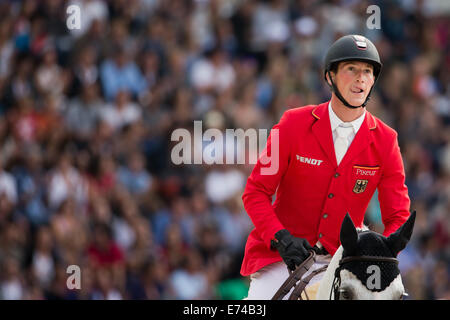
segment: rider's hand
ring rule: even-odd
[[[271,246],[276,249],[277,249],[280,255],[290,270],[295,270],[296,266],[300,265],[309,255],[309,252],[312,248],[306,239],[295,237],[288,232],[290,231],[284,229],[277,232],[274,238],[271,242]]]

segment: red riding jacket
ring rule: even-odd
[[[405,183],[404,167],[397,140],[397,133],[367,111],[364,121],[338,167],[337,164],[328,111],[328,102],[321,104],[291,109],[285,112],[279,123],[274,126],[278,139],[272,130],[266,146],[248,179],[242,198],[246,210],[255,226],[248,238],[241,270],[243,276],[250,275],[266,265],[282,260],[278,252],[270,249],[270,242],[276,232],[282,229],[288,229],[294,236],[305,238],[312,246],[319,240],[331,255],[340,246],[339,234],[344,215],[348,212],[356,226],[362,226],[365,212],[377,187],[383,223],[385,227],[383,234],[387,236],[398,229],[409,217],[410,201]],[[272,203],[272,197],[276,192],[276,200]]]

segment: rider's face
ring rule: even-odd
[[[337,71],[333,78],[343,98],[350,104],[356,106],[364,103],[374,83],[375,78],[373,72],[373,66],[365,62],[355,61],[347,61],[339,64]]]

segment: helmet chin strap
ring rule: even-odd
[[[338,89],[332,78],[329,70],[328,69],[327,73],[332,85],[331,86],[332,90],[336,95],[341,102],[347,107],[352,109],[356,109],[362,107],[364,108],[367,104],[370,99],[370,96],[373,88],[373,84],[363,104],[358,106],[354,106],[348,103],[341,94]]]

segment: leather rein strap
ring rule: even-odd
[[[322,273],[323,272],[327,270],[328,265],[326,265],[322,267],[311,272],[308,276],[301,280],[301,281],[294,289],[292,293],[289,298],[289,300],[299,300],[297,299],[303,300],[301,294],[304,290],[306,297],[309,300],[308,294],[305,290],[306,286],[309,284],[310,280],[318,274]]]
[[[289,276],[274,295],[272,300],[282,300],[284,296],[288,294],[293,287],[295,287],[288,300],[295,300],[299,298],[299,296],[301,300],[301,294],[311,279],[316,275],[326,270],[327,265],[323,267],[314,271],[308,276],[302,279],[303,275],[309,270],[316,260],[316,254],[312,249],[307,259],[303,262],[293,271],[289,270],[290,274]],[[300,279],[301,281],[298,286],[297,283]]]

